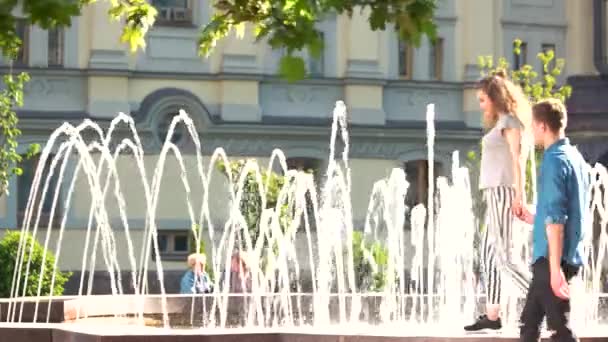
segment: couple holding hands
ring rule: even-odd
[[[479,81],[477,85],[479,103],[487,130],[482,139],[481,170],[479,183],[487,205],[488,215],[487,225],[482,238],[482,263],[487,297],[486,314],[479,317],[475,323],[465,327],[465,331],[496,330],[503,328],[499,315],[500,303],[501,277],[507,277],[523,291],[527,293],[526,303],[521,314],[520,325],[521,341],[539,341],[541,321],[546,317],[552,341],[578,341],[569,326],[570,299],[568,281],[576,275],[583,264],[582,247],[582,234],[589,194],[589,181],[588,165],[575,147],[571,145],[565,134],[567,114],[564,104],[556,99],[543,100],[531,106],[520,87],[509,80],[504,73],[499,71]],[[532,277],[531,281],[510,263],[507,253],[514,217],[533,225]],[[535,213],[531,213],[524,205],[524,185],[525,151],[529,151],[532,143],[544,149],[537,185],[538,200]]]

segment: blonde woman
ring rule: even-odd
[[[529,280],[518,271],[509,261],[507,250],[511,238],[514,215],[520,216],[522,210],[524,195],[524,180],[525,154],[521,151],[526,151],[531,141],[528,137],[531,119],[531,107],[520,87],[508,80],[503,72],[499,71],[479,81],[477,85],[477,94],[486,132],[482,139],[481,165],[479,182],[487,208],[487,224],[482,237],[482,251],[481,258],[487,299],[486,304],[486,313],[478,318],[476,322],[465,327],[465,331],[498,330],[502,328],[500,316],[501,283],[503,276],[507,276],[523,291],[527,290]]]
[[[187,262],[190,269],[184,273],[180,283],[180,294],[192,294],[211,293],[213,290],[213,284],[208,274],[205,270],[206,262],[206,258],[205,254],[196,253],[188,256]]]

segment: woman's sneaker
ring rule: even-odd
[[[493,330],[501,330],[502,326],[500,318],[495,321],[488,319],[487,315],[481,315],[474,324],[470,325],[464,327],[464,330],[474,332],[474,331]]]

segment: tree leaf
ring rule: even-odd
[[[281,58],[280,63],[279,71],[281,75],[285,77],[289,82],[294,82],[304,78],[306,74],[306,67],[304,61],[301,57],[286,55]]]
[[[245,22],[242,22],[235,25],[236,34],[237,38],[241,39],[244,37],[245,33]]]

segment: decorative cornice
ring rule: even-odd
[[[394,80],[386,80],[386,86],[392,88],[409,88],[418,89],[423,86],[426,89],[438,89],[457,90],[461,90],[463,86],[463,82],[444,81],[438,82],[439,81],[419,80],[406,80],[398,79]]]
[[[503,26],[520,27],[541,28],[555,30],[563,30],[563,31],[567,30],[568,26],[567,22],[564,21],[560,22],[538,22],[520,21],[511,17],[510,19],[504,19],[500,21]]]
[[[330,130],[308,130],[309,136],[301,133],[294,136],[293,131],[276,130],[260,132],[253,132],[246,130],[239,132],[234,130],[229,133],[208,132],[204,133],[198,132],[203,155],[211,155],[216,148],[221,147],[225,150],[229,157],[240,157],[244,156],[259,157],[269,157],[274,149],[278,148],[286,152],[298,152],[304,145],[308,151],[314,151],[317,156],[329,156]],[[377,134],[371,134],[371,130],[353,128],[349,131],[350,137],[350,154],[351,158],[392,159],[397,160],[408,159],[411,151],[426,150],[426,136],[420,129],[415,132],[408,132],[401,130],[392,134],[382,134],[383,138],[379,140],[379,130],[375,130]],[[477,143],[480,134],[472,134],[457,136],[442,133],[436,140],[437,158],[441,159],[439,155],[449,156],[453,150],[464,150]],[[153,154],[158,153],[161,147],[157,139],[155,131],[147,129],[137,131],[145,152]],[[120,127],[114,132],[110,149],[115,149],[120,142],[127,138],[133,138],[131,132],[124,127]],[[194,145],[188,138],[182,143],[177,144],[183,154],[194,154]],[[83,139],[87,142],[98,139],[95,135],[84,132]],[[290,157],[302,157],[299,155],[286,155]]]
[[[218,122],[204,129],[200,125],[196,125],[199,133],[211,136],[241,136],[246,137],[265,136],[269,137],[276,136],[298,139],[316,139],[320,137],[329,137],[331,124],[330,120],[324,120],[322,125],[301,125],[294,123],[294,119],[290,119],[291,124],[287,124],[283,119],[280,123],[269,124],[236,122],[232,123],[224,123]],[[426,138],[425,124],[421,122],[408,122],[388,121],[388,126],[358,125],[350,125],[349,130],[350,137],[380,139],[401,139],[405,138],[418,140]],[[461,123],[444,123],[438,122],[436,129],[441,133],[440,140],[477,140],[480,136],[480,128],[468,127]],[[64,119],[60,118],[48,119],[41,119],[25,118],[20,120],[20,126],[30,134],[47,133],[59,127],[64,121],[74,125],[82,124],[82,119]],[[106,119],[100,120],[95,120],[103,130],[109,127],[110,120]],[[152,132],[151,126],[138,126],[138,132]]]
[[[434,17],[435,21],[442,23],[449,24],[454,24],[458,21],[458,17],[453,15],[440,15]]]
[[[258,156],[269,157],[275,148],[279,148],[285,151],[294,150],[302,143],[296,140],[289,140],[289,138],[269,137],[240,137],[236,138],[230,137],[216,137],[208,138],[202,137],[203,154],[210,154],[218,147],[224,148],[229,156]],[[425,144],[419,140],[410,138],[387,142],[382,140],[374,139],[357,139],[350,144],[349,157],[354,158],[383,159],[401,160],[404,156],[413,155],[412,151],[421,151],[426,149]],[[437,159],[443,159],[450,156],[452,150],[465,149],[475,140],[466,141],[462,141],[458,144],[451,142],[440,140],[437,143]],[[309,148],[320,151],[325,151],[326,155],[329,155],[329,135],[326,140],[320,140],[312,142],[307,142]],[[301,156],[287,155],[287,157],[299,157]],[[423,154],[418,153],[416,158]]]
[[[227,80],[258,81],[262,83],[285,84],[291,84],[277,75],[261,74],[255,74],[228,72],[214,73],[198,73],[194,72],[190,73],[180,72],[160,72],[136,70],[126,70],[90,68],[86,69],[60,68],[51,69],[43,68],[13,68],[13,72],[27,72],[33,76],[62,76],[83,77],[92,76],[136,78],[141,79],[202,80],[218,81]],[[330,77],[318,78],[308,78],[298,81],[296,85],[336,85],[340,86],[352,84],[361,85],[374,85],[392,87],[417,87],[421,86],[433,88],[442,88],[457,89],[462,87],[464,83],[455,81],[440,81],[416,80],[384,79],[365,77],[357,77],[350,76],[342,78],[334,78]],[[5,66],[0,66],[0,74],[6,73],[11,70]]]

